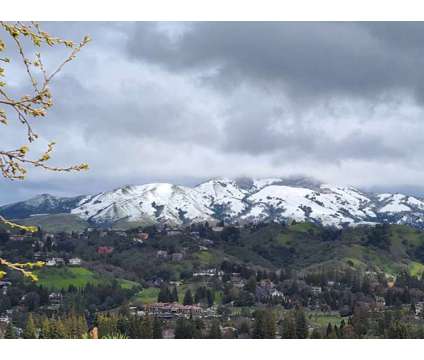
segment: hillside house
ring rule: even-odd
[[[145,312],[151,315],[162,317],[185,316],[189,316],[200,315],[202,312],[202,307],[195,305],[183,305],[175,302],[173,303],[160,303],[146,304],[144,307]]]
[[[321,294],[322,293],[322,289],[321,286],[312,286],[311,289],[312,294],[317,295]]]
[[[51,266],[49,267],[65,265],[65,260],[62,258],[51,258],[46,261],[46,266]]]
[[[225,229],[224,228],[223,226],[214,226],[213,228],[212,226],[212,231],[215,232],[221,232]]]
[[[218,275],[218,272],[216,268],[211,268],[209,269],[203,270],[193,273],[193,276],[196,277],[212,277]]]
[[[168,258],[168,252],[164,250],[159,250],[156,252],[156,256],[157,258],[166,259]]]
[[[82,261],[80,258],[77,257],[69,259],[69,265],[72,266],[77,266],[81,265]]]
[[[424,302],[422,301],[415,303],[415,312],[416,316],[419,316],[424,314]]]
[[[112,253],[114,249],[112,248],[114,247],[106,246],[101,246],[97,248],[97,253],[101,255],[107,255]]]
[[[63,295],[59,292],[54,292],[49,294],[49,304],[48,309],[51,310],[55,311],[59,310],[59,309],[63,302]]]
[[[8,288],[12,285],[12,283],[8,281],[0,281],[0,291],[1,289],[0,293],[3,295],[7,295]]]

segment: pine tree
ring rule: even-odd
[[[296,330],[296,337],[300,339],[304,339],[308,337],[308,327],[305,315],[303,309],[298,309],[295,314]]]
[[[268,339],[272,339],[275,338],[276,332],[276,324],[275,317],[272,311],[270,310],[266,310],[264,316],[264,337]]]
[[[186,289],[188,290],[186,291],[184,296],[183,303],[185,305],[192,305],[193,303],[193,299],[192,294],[190,289]]]
[[[212,290],[208,289],[206,294],[208,306],[209,307],[213,306],[214,302],[214,294]]]
[[[222,333],[220,327],[219,321],[218,320],[214,320],[209,331],[208,338],[213,339],[221,339],[222,337]]]
[[[192,322],[187,319],[183,318],[179,318],[176,322],[175,333],[175,338],[178,339],[189,339],[193,338],[193,326]]]
[[[335,334],[333,330],[332,324],[330,323],[328,323],[326,331],[326,338],[335,338]]]
[[[171,293],[171,301],[174,302],[178,302],[179,298],[178,300],[178,293],[177,288],[178,287],[174,286]]]
[[[146,339],[152,339],[153,337],[153,330],[152,323],[149,316],[147,314],[142,321],[141,330],[141,338]]]
[[[255,319],[252,333],[252,337],[256,339],[261,339],[265,338],[265,332],[264,328],[265,328],[263,311],[259,310],[256,310],[254,316]]]
[[[314,328],[311,334],[311,338],[314,339],[321,339],[321,335],[319,331],[317,330],[319,329]]]
[[[59,319],[52,321],[50,328],[50,333],[49,338],[54,339],[65,339],[66,337],[66,330],[63,321]]]
[[[36,331],[34,321],[31,313],[29,313],[26,324],[23,334],[23,338],[26,339],[35,339],[36,337]]]
[[[167,303],[173,301],[172,298],[171,294],[168,287],[164,285],[163,286],[162,285],[158,294],[158,302]]]
[[[239,332],[242,334],[250,334],[250,328],[248,322],[244,321],[243,321],[240,326]]]
[[[50,337],[50,322],[48,318],[44,316],[41,322],[41,326],[39,336],[39,338],[44,339],[49,339]]]
[[[16,339],[17,337],[16,331],[11,321],[10,321],[7,326],[4,338],[7,339]]]
[[[282,333],[282,338],[291,339],[297,338],[296,337],[296,327],[294,319],[292,315],[293,314],[287,314],[284,318],[282,324],[281,335]]]
[[[153,332],[152,334],[154,339],[162,339],[163,337],[163,331],[162,327],[163,327],[161,320],[156,317],[155,316],[153,323]]]

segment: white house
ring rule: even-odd
[[[77,266],[81,265],[81,259],[76,257],[77,258],[73,258],[69,259],[69,265],[73,266]]]

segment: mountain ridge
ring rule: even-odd
[[[201,221],[218,222],[223,221],[228,223],[306,221],[327,226],[340,227],[350,225],[384,223],[405,224],[424,229],[424,199],[414,196],[397,193],[372,193],[359,190],[353,187],[324,184],[313,179],[299,178],[265,178],[259,179],[241,178],[237,179],[215,178],[191,187],[165,183],[153,183],[141,185],[129,185],[92,195],[71,197],[57,197],[47,194],[43,194],[28,200],[6,205],[0,207],[0,214],[9,218],[19,219],[40,214],[70,213],[94,225],[109,225],[117,222],[166,223],[177,225],[185,225]]]

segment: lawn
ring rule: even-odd
[[[139,300],[140,301],[144,304],[149,304],[157,302],[157,298],[159,293],[159,288],[156,288],[152,287],[150,288],[146,288],[139,292],[135,295],[135,300]]]
[[[118,282],[121,288],[124,289],[133,289],[135,287],[140,286],[140,284],[136,282],[124,279],[118,279]]]
[[[326,327],[330,322],[333,326],[335,325],[339,326],[342,319],[343,318],[339,315],[335,315],[326,313],[316,312],[310,312],[306,314],[307,319],[313,327],[314,326],[321,327]]]
[[[56,290],[67,289],[71,285],[72,285],[78,288],[82,288],[89,283],[93,284],[97,284],[105,280],[103,278],[86,268],[78,267],[46,267],[39,270],[35,271],[36,274],[39,278],[38,284],[49,289]]]
[[[419,278],[421,278],[423,274],[424,270],[424,265],[418,262],[411,262],[408,267],[408,268],[410,275]]]

